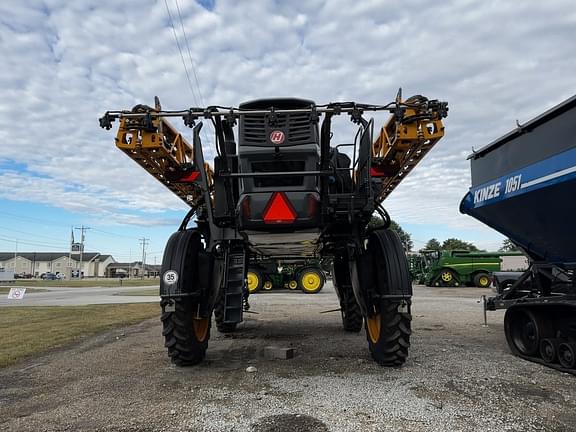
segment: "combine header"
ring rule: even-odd
[[[128,111],[109,111],[100,120],[101,127],[110,129],[114,120],[121,122],[115,143],[119,148],[191,207],[179,229],[168,241],[162,263],[161,296],[163,331],[169,355],[177,365],[196,364],[204,358],[210,334],[212,312],[219,331],[233,332],[248,307],[247,273],[250,266],[264,260],[333,258],[334,262],[334,283],[340,302],[344,330],[359,332],[364,320],[370,352],[380,365],[398,366],[404,363],[408,354],[411,320],[410,312],[412,289],[406,257],[398,236],[386,227],[370,230],[367,226],[373,212],[378,211],[389,225],[390,218],[380,205],[444,134],[443,120],[448,110],[446,103],[417,96],[402,100],[400,91],[395,101],[385,105],[371,105],[348,102],[318,105],[309,100],[290,98],[257,100],[241,104],[238,108],[216,106],[163,112],[157,99],[155,108],[139,105]],[[332,135],[332,122],[344,114],[359,127],[353,141],[336,142]],[[216,152],[213,169],[205,162],[200,135],[204,119],[214,127]],[[364,117],[369,111],[386,111],[393,115],[373,140],[373,121]],[[193,146],[167,122],[168,117],[180,117],[193,131]],[[194,217],[197,226],[187,228]]]
[[[576,201],[573,196],[576,186],[576,95],[471,155],[472,187],[461,203],[460,211],[470,215],[505,235],[525,251],[531,262],[530,268],[507,286],[500,287],[500,294],[487,300],[487,310],[507,309],[505,317],[505,334],[512,352],[520,357],[571,373],[576,375],[576,232],[573,228],[576,211]]]

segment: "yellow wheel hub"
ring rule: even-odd
[[[210,319],[206,318],[200,319],[193,319],[193,328],[196,339],[200,342],[204,342],[206,339],[208,334]]]
[[[263,289],[266,290],[271,290],[273,287],[273,283],[270,281],[265,281],[263,285]]]
[[[290,282],[289,280],[288,287],[289,289],[294,290],[298,288],[298,284],[296,280],[291,280]]]
[[[451,282],[453,279],[452,273],[446,271],[441,274],[441,277],[444,282]]]
[[[484,276],[479,279],[479,283],[481,287],[486,287],[490,285],[490,280],[485,276]]]
[[[317,290],[320,286],[322,282],[320,276],[316,272],[310,271],[304,273],[301,278],[302,287],[306,291],[313,291]]]
[[[257,290],[260,283],[260,280],[257,274],[253,272],[248,272],[247,275],[247,282],[248,290],[251,294]]]
[[[376,315],[376,316],[367,318],[366,322],[367,330],[370,341],[374,344],[378,342],[380,338],[381,326],[381,319],[380,315]]]

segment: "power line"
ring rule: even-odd
[[[6,216],[20,220],[25,219],[23,220],[28,220],[38,222],[40,222],[46,225],[52,225],[62,227],[66,227],[68,226],[55,221],[40,219],[24,215],[19,215],[7,212],[0,211],[0,214],[6,215]]]
[[[118,237],[122,237],[132,239],[138,239],[138,237],[130,236],[122,234],[114,233],[99,229],[95,228],[92,228],[93,231],[105,234],[112,236]]]
[[[13,238],[9,238],[0,236],[0,240],[12,243],[14,243],[18,242],[18,243],[27,245],[32,246],[38,246],[48,248],[52,248],[55,246],[63,245],[63,243],[56,245],[53,243],[49,244],[49,243],[34,242]]]
[[[188,84],[195,102],[198,106],[198,99],[194,91],[192,83],[184,57],[177,35],[174,25],[171,12],[170,11],[167,0],[164,1],[169,18],[170,24],[172,28],[173,33],[180,55],[185,72],[187,78]]]
[[[175,0],[176,5],[178,14],[187,50],[191,66],[195,81],[197,90],[202,106],[205,106],[205,104],[202,93],[200,87],[198,77],[196,71],[195,64],[191,52],[190,46],[185,30],[182,17],[179,6],[178,0]]]
[[[58,242],[61,242],[61,239],[57,239],[54,237],[47,236],[40,234],[23,231],[12,228],[4,227],[0,226],[0,230],[4,230],[6,231],[19,233],[36,237],[41,237]]]
[[[170,23],[176,44],[178,48],[184,69],[186,74],[188,85],[192,94],[195,105],[204,105],[203,97],[201,93],[198,78],[195,69],[194,64],[186,35],[184,29],[178,3],[176,3],[180,20],[184,34],[187,46],[192,68],[197,86],[199,95],[199,99],[196,95],[184,57],[177,35],[171,13],[168,5],[167,0],[164,0]],[[203,128],[200,133],[204,138],[207,143],[209,139],[205,128]]]

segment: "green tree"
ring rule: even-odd
[[[513,252],[520,251],[520,249],[509,239],[505,239],[502,244],[502,245],[499,250],[499,251],[506,252]]]
[[[396,232],[400,238],[405,251],[409,251],[412,250],[413,242],[410,234],[405,231],[393,220],[391,220],[390,229]],[[384,223],[381,217],[377,215],[372,215],[371,219],[368,225],[370,228],[374,228],[383,225]]]
[[[450,238],[445,240],[442,244],[442,250],[461,250],[474,251],[478,251],[478,248],[474,244],[458,239],[454,238]]]
[[[426,244],[424,248],[426,250],[441,250],[442,248],[440,242],[435,238],[431,238]]]

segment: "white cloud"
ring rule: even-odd
[[[450,101],[447,135],[386,203],[399,222],[426,224],[440,221],[455,230],[485,230],[481,225],[458,213],[458,205],[469,185],[469,169],[466,155],[513,128],[515,120],[525,121],[572,94],[576,85],[573,29],[576,23],[576,12],[571,1],[529,2],[469,2],[379,1],[239,2],[218,0],[212,12],[194,2],[179,0],[203,98],[207,104],[235,105],[251,98],[278,96],[302,96],[323,103],[339,99],[381,103],[391,100],[401,85],[406,96],[417,93]],[[139,213],[185,208],[176,198],[113,147],[113,133],[99,130],[96,118],[108,109],[129,108],[137,103],[153,103],[153,95],[159,95],[165,108],[174,109],[197,105],[189,90],[163,1],[106,1],[79,2],[41,1],[6,2],[0,5],[0,54],[3,61],[0,78],[3,95],[0,101],[0,159],[26,164],[28,172],[0,171],[1,197],[15,199],[7,191],[18,189],[17,199],[39,201],[81,212],[97,206],[120,220],[137,219]],[[169,0],[177,32],[181,33],[174,2]],[[177,126],[189,135],[182,124],[176,119]]]

